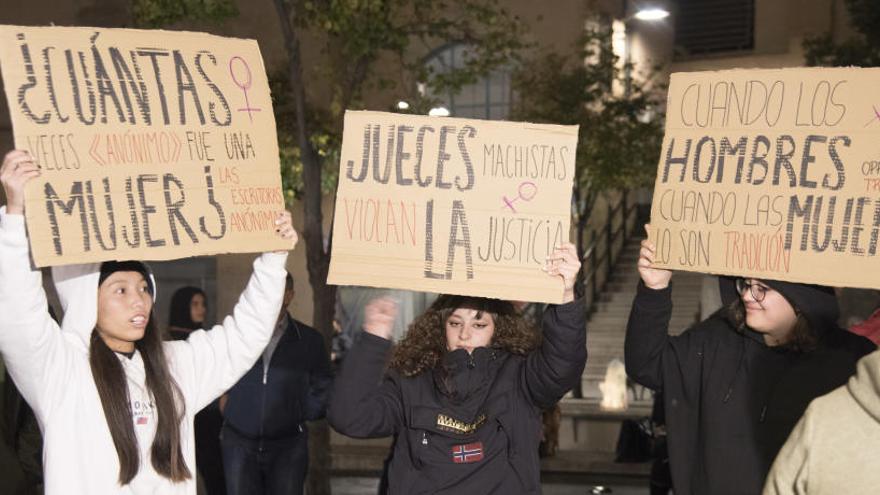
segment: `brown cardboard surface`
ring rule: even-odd
[[[550,277],[541,270],[547,253],[569,239],[571,189],[574,176],[577,127],[348,111],[346,116],[334,221],[333,248],[328,283],[342,285],[349,284],[544,302],[561,302],[563,288],[561,279]]]
[[[743,70],[673,74],[668,97],[666,133],[660,158],[652,206],[650,238],[658,246],[657,265],[674,269],[841,286],[880,288],[880,262],[876,253],[880,226],[880,69],[845,68],[833,69],[801,68],[776,70]]]
[[[26,211],[31,248],[37,267],[117,259],[163,260],[199,255],[284,249],[287,244],[274,234],[274,216],[285,207],[280,182],[278,146],[269,88],[259,48],[255,41],[219,37],[202,33],[93,28],[0,26],[0,64],[14,130],[16,148],[30,151],[43,170],[41,178],[28,184]]]

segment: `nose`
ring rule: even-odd
[[[459,334],[459,340],[464,341],[468,341],[471,335],[471,332],[467,325],[462,325],[462,327]]]

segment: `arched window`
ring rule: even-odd
[[[502,120],[507,118],[510,112],[511,92],[511,73],[509,69],[497,69],[491,73],[473,84],[466,85],[458,92],[454,94],[430,94],[426,95],[437,99],[454,117]],[[434,74],[448,73],[454,69],[463,67],[468,56],[468,49],[466,45],[460,44],[451,44],[437,50],[426,59],[426,64]]]

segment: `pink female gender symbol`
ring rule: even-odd
[[[229,66],[229,71],[235,85],[243,91],[245,100],[245,107],[236,110],[240,112],[247,112],[251,122],[253,122],[252,116],[252,112],[258,112],[262,109],[251,107],[249,102],[248,93],[252,84],[252,74],[248,64],[241,56],[235,56],[230,59]],[[232,63],[238,60],[243,65],[247,78],[245,83],[240,82],[236,76]]]
[[[505,204],[502,209],[505,208],[509,208],[513,213],[517,213],[514,207],[513,203],[521,199],[525,201],[530,201],[537,195],[537,187],[535,183],[529,181],[525,181],[520,184],[518,188],[518,196],[511,199],[504,195],[502,199]]]

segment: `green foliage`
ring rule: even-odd
[[[836,44],[831,35],[827,33],[818,36],[805,39],[803,44],[805,52],[805,61],[808,66],[856,66],[867,67],[880,66],[880,3],[876,0],[845,0],[852,24],[857,32],[857,36]]]
[[[586,222],[598,195],[605,191],[649,185],[654,177],[663,135],[662,118],[656,113],[661,106],[663,90],[650,79],[644,82],[633,80],[625,92],[627,68],[620,65],[612,50],[610,27],[595,22],[596,27],[585,30],[582,41],[583,51],[575,56],[566,56],[554,53],[539,53],[514,74],[513,86],[517,96],[512,114],[513,120],[579,125],[579,136],[575,185],[574,212],[576,222]]]
[[[331,98],[327,105],[308,101],[307,121],[310,139],[320,159],[322,171],[321,193],[335,192],[344,110],[349,109],[365,109],[364,92],[369,89],[394,91],[412,104],[407,113],[427,113],[431,102],[415,92],[416,81],[426,83],[434,95],[454,91],[512,60],[518,51],[526,46],[523,24],[493,0],[285,0],[294,13],[295,28],[310,35],[309,43],[320,43],[322,64],[303,69],[310,84],[329,89]],[[275,76],[271,82],[278,133],[283,185],[288,202],[303,195],[302,170],[295,115],[286,76]],[[134,0],[135,25],[146,27],[161,27],[181,21],[218,21],[238,14],[233,0]],[[417,54],[452,42],[469,44],[474,49],[465,66],[450,73],[432,73]],[[272,18],[268,27],[276,30],[278,21]],[[393,59],[393,64],[379,63]]]
[[[135,25],[139,27],[150,28],[164,27],[185,20],[196,20],[216,22],[238,15],[238,11],[234,0],[133,0],[132,5]]]

